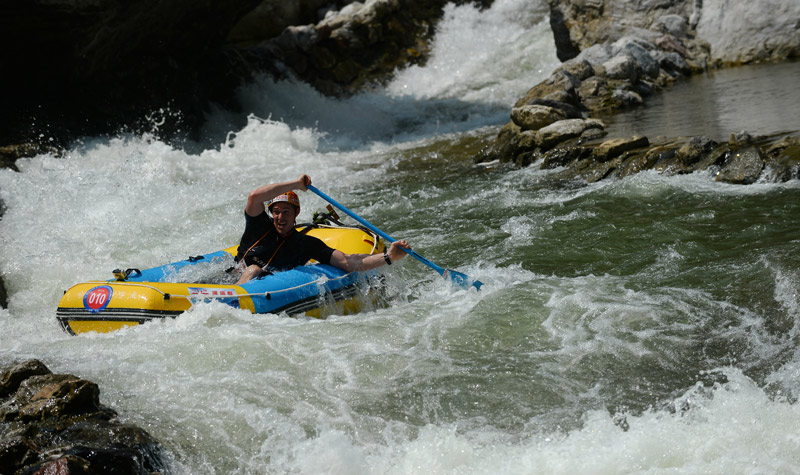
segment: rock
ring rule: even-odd
[[[579,136],[588,130],[593,129],[604,129],[605,125],[602,121],[595,119],[567,119],[558,121],[540,129],[536,133],[536,144],[543,149],[550,149],[555,145]]]
[[[695,164],[699,162],[710,152],[716,147],[717,143],[714,141],[706,137],[692,137],[689,141],[678,149],[676,153],[676,159],[683,168],[688,169]]]
[[[636,74],[635,62],[633,58],[626,54],[620,54],[603,63],[608,78],[628,80],[634,83],[638,78]]]
[[[767,165],[770,167],[774,181],[783,182],[793,179],[800,179],[800,140],[796,137],[784,137],[778,142],[767,147],[765,151]]]
[[[6,424],[0,438],[0,473],[34,473],[137,474],[160,472],[164,469],[161,445],[145,431],[133,425],[119,423],[115,411],[99,403],[99,387],[94,383],[69,374],[54,374],[38,360],[31,360],[6,368],[0,377],[0,401],[0,420]]]
[[[587,158],[591,152],[591,149],[580,147],[558,147],[553,149],[546,154],[541,168],[548,169],[567,166],[570,164]]]
[[[441,18],[446,0],[424,2],[405,0],[371,0],[363,3],[346,0],[223,0],[215,2],[194,2],[189,0],[128,2],[116,0],[16,1],[4,4],[0,18],[0,40],[11,46],[0,53],[4,74],[0,75],[0,91],[5,91],[0,112],[0,145],[38,141],[41,133],[54,140],[55,147],[63,147],[79,137],[125,131],[152,133],[165,140],[202,139],[194,134],[201,130],[211,105],[238,112],[237,88],[259,74],[270,74],[279,79],[290,73],[328,95],[348,95],[375,83],[384,82],[399,68],[424,62],[436,22]]]
[[[577,89],[581,83],[573,74],[564,69],[558,69],[548,77],[548,79],[531,88],[524,96],[515,103],[514,107],[530,104],[534,104],[538,100],[556,101],[568,104],[578,109],[583,108]]]
[[[800,36],[797,31],[800,20],[800,2],[777,0],[759,0],[744,2],[732,2],[721,0],[705,0],[698,10],[696,30],[698,35],[710,43],[713,61],[725,64],[738,64],[797,57],[800,53]]]
[[[610,44],[605,43],[603,44],[595,44],[580,52],[580,54],[570,61],[577,61],[586,62],[593,66],[593,68],[597,65],[601,65],[611,59],[614,55],[613,50]],[[596,70],[594,74],[598,74]]]
[[[615,109],[619,109],[628,108],[641,105],[644,101],[640,94],[634,91],[623,89],[614,89],[611,99]]]
[[[272,1],[266,0],[261,2],[254,8],[241,17],[230,30],[227,37],[227,43],[242,47],[248,47],[270,38],[278,36],[288,27],[312,24],[321,20],[320,11],[328,12],[342,2],[332,2],[328,0],[310,0]]]
[[[613,139],[603,142],[594,149],[592,155],[594,159],[600,162],[606,162],[621,155],[625,152],[641,148],[648,147],[650,143],[647,137],[641,136],[635,136],[631,138]]]
[[[0,399],[4,399],[17,392],[21,383],[31,377],[51,374],[50,370],[42,363],[37,360],[28,360],[22,363],[14,365],[6,369],[0,376]]]
[[[202,122],[206,101],[231,98],[239,81],[231,78],[233,57],[225,44],[227,34],[238,19],[257,5],[261,0],[224,0],[216,2],[195,2],[190,0],[125,2],[117,0],[62,0],[56,1],[34,0],[5,2],[0,20],[0,42],[14,47],[3,48],[0,58],[4,73],[0,77],[0,90],[4,92],[2,113],[0,117],[0,144],[39,140],[39,132],[60,141],[68,141],[82,134],[106,133],[124,125],[134,129],[144,123],[149,131],[153,129],[146,116],[160,109],[178,108],[182,111],[181,120],[169,120],[163,127],[171,127],[174,134],[182,124]]]
[[[591,63],[588,61],[580,59],[574,59],[563,63],[558,69],[562,69],[570,74],[580,81],[583,81],[592,76],[595,75],[595,70]]]
[[[537,130],[560,120],[566,119],[567,115],[561,110],[542,105],[524,105],[512,109],[511,116],[512,121],[524,131]]]
[[[596,45],[610,44],[627,35],[641,36],[646,29],[663,34],[666,24],[672,27],[669,31],[674,31],[677,16],[687,21],[695,7],[695,0],[631,2],[624,0],[594,0],[590,2],[581,0],[549,0],[551,26],[554,22],[553,30],[560,29],[561,33],[555,37],[558,57],[563,61],[575,57],[575,53],[579,53]],[[665,17],[665,21],[657,21]]]
[[[637,77],[642,77],[646,76],[652,79],[658,78],[660,66],[657,60],[651,55],[651,51],[657,50],[657,46],[653,42],[634,37],[623,37],[612,45],[615,50],[619,49],[619,53],[628,55],[634,59],[634,65],[636,69]]]
[[[760,150],[755,147],[749,147],[733,154],[717,175],[715,180],[735,184],[751,184],[758,180],[765,165],[763,157]]]
[[[656,38],[654,42],[657,47],[662,51],[666,53],[677,53],[683,58],[687,58],[690,54],[681,40],[671,35],[664,35]]]
[[[577,91],[581,102],[585,108],[591,111],[597,111],[606,109],[608,103],[612,95],[612,88],[607,78],[603,76],[593,76],[582,82]]]
[[[283,31],[279,37],[265,41],[250,49],[249,53],[265,64],[279,60],[286,65],[294,76],[307,82],[324,94],[336,96],[346,96],[356,92],[366,85],[383,82],[389,78],[397,68],[424,62],[428,49],[428,42],[434,32],[434,25],[441,17],[446,0],[423,2],[393,0],[373,0],[365,3],[353,2],[336,12],[331,11],[318,23],[301,27],[290,27]]]
[[[684,75],[688,76],[691,72],[691,67],[678,52],[656,51],[653,57],[658,61],[661,68],[666,72],[673,76]]]
[[[4,282],[2,278],[0,278],[0,308],[8,308],[8,294]],[[0,218],[2,218],[2,212],[3,204],[0,200]]]
[[[549,99],[532,99],[529,104],[530,105],[544,106],[550,108],[555,109],[566,116],[565,118],[583,118],[583,110],[566,102]]]
[[[57,459],[40,465],[33,475],[79,475],[92,473],[90,463],[86,460],[73,455],[67,455]]]
[[[684,46],[701,63],[737,64],[796,57],[800,52],[800,37],[797,33],[797,25],[800,20],[800,3],[777,0],[757,0],[749,2],[731,2],[723,0],[684,0],[631,2],[624,0],[550,0],[550,19],[559,58],[563,61],[573,58],[585,50],[595,45],[614,42],[627,34],[645,38],[652,32],[665,33],[686,42]]]
[[[689,31],[689,27],[687,19],[680,15],[676,14],[668,14],[657,18],[650,29],[663,32],[678,38],[687,36]]]
[[[673,157],[675,152],[673,147],[669,144],[658,144],[647,149],[644,153],[633,156],[619,164],[616,170],[616,177],[621,178],[633,175],[642,171],[649,170],[657,168],[659,164]]]

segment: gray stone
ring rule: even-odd
[[[637,93],[633,91],[622,89],[615,89],[612,94],[612,99],[621,107],[629,107],[641,105],[644,102],[641,96]]]
[[[613,49],[619,54],[625,54],[630,55],[634,60],[637,68],[637,72],[655,79],[658,75],[659,67],[658,63],[649,52],[657,49],[653,43],[634,37],[623,37],[617,41],[612,45]]]
[[[800,35],[797,30],[800,23],[800,2],[780,0],[757,0],[734,2],[723,0],[704,0],[700,9],[696,28],[698,35],[710,43],[713,60],[725,63],[745,63],[786,58],[800,55]]]
[[[755,147],[749,147],[733,154],[718,173],[716,179],[718,181],[736,184],[751,184],[758,180],[765,165],[763,157],[759,149]]]
[[[566,114],[562,111],[554,108],[542,105],[526,105],[512,108],[511,117],[512,121],[516,124],[523,130],[536,130],[549,125],[559,120],[567,119]]]
[[[596,147],[593,152],[594,158],[600,162],[605,162],[621,155],[626,152],[636,149],[648,147],[650,143],[647,137],[643,136],[635,136],[630,138],[622,138],[607,140]]]
[[[599,129],[605,129],[604,123],[597,119],[566,119],[554,123],[537,131],[537,144],[544,149],[548,149],[557,144],[572,138],[578,137],[585,131],[592,128]]]
[[[637,78],[634,58],[626,54],[619,54],[603,64],[608,77],[614,79],[620,79],[635,82]]]
[[[657,18],[652,27],[653,30],[669,34],[676,37],[685,37],[687,34],[689,26],[686,18],[680,15],[674,14],[669,14]]]

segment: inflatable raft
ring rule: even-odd
[[[255,314],[271,313],[302,314],[318,318],[334,313],[353,313],[358,311],[365,301],[375,298],[382,284],[381,275],[376,271],[348,273],[332,266],[311,262],[303,266],[254,279],[240,286],[219,282],[236,280],[235,275],[226,276],[224,268],[232,265],[237,245],[223,250],[144,270],[132,269],[113,271],[115,278],[107,281],[93,281],[76,284],[66,291],[60,301],[57,311],[57,318],[64,330],[72,335],[88,332],[107,332],[156,320],[175,317],[189,309],[197,302],[219,301],[236,308],[246,309]],[[383,253],[385,244],[374,234],[361,228],[313,224],[298,226],[298,230],[321,239],[329,246],[349,254],[366,254]],[[182,279],[183,275],[194,277],[204,271],[212,274],[212,278]]]

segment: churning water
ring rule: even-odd
[[[241,91],[253,114],[218,147],[190,154],[143,135],[82,142],[62,157],[45,155],[19,161],[20,173],[0,169],[0,196],[8,207],[0,228],[0,270],[10,293],[9,310],[0,310],[0,364],[36,356],[55,371],[72,373],[100,383],[102,401],[165,443],[174,474],[277,473],[405,474],[744,473],[795,473],[800,471],[800,410],[795,402],[800,392],[800,182],[721,185],[703,173],[669,178],[653,173],[596,184],[555,180],[549,171],[472,165],[471,154],[506,121],[510,104],[557,66],[544,5],[505,0],[483,13],[471,7],[449,7],[428,66],[404,71],[385,89],[344,101],[327,100],[296,84],[263,82]],[[240,236],[245,195],[260,184],[297,177],[308,172],[318,187],[396,237],[407,238],[421,255],[485,282],[481,292],[451,287],[434,272],[411,258],[387,269],[390,305],[322,321],[278,315],[254,315],[219,304],[199,304],[179,318],[102,335],[67,337],[56,323],[55,310],[62,291],[77,281],[109,277],[115,267],[149,267],[234,245]],[[301,196],[304,220],[325,203],[307,192]],[[222,133],[227,120],[222,113],[211,119],[208,130]]]

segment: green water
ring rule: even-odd
[[[673,402],[673,398],[699,381],[706,386],[727,379],[704,371],[733,366],[764,387],[774,371],[797,357],[798,284],[800,280],[800,188],[797,183],[736,186],[715,183],[711,175],[668,177],[650,173],[623,180],[590,185],[579,181],[563,181],[536,169],[473,166],[467,158],[480,141],[468,137],[403,152],[381,192],[385,206],[375,209],[380,221],[424,248],[433,260],[466,267],[481,280],[484,266],[492,277],[480,301],[463,316],[465,322],[456,328],[441,328],[442,353],[456,368],[436,383],[439,405],[448,408],[438,418],[477,418],[488,410],[497,426],[516,433],[532,422],[561,427],[577,422],[588,406],[610,411],[641,411]],[[413,385],[407,389],[410,398],[419,390]],[[449,239],[438,239],[441,230]]]

